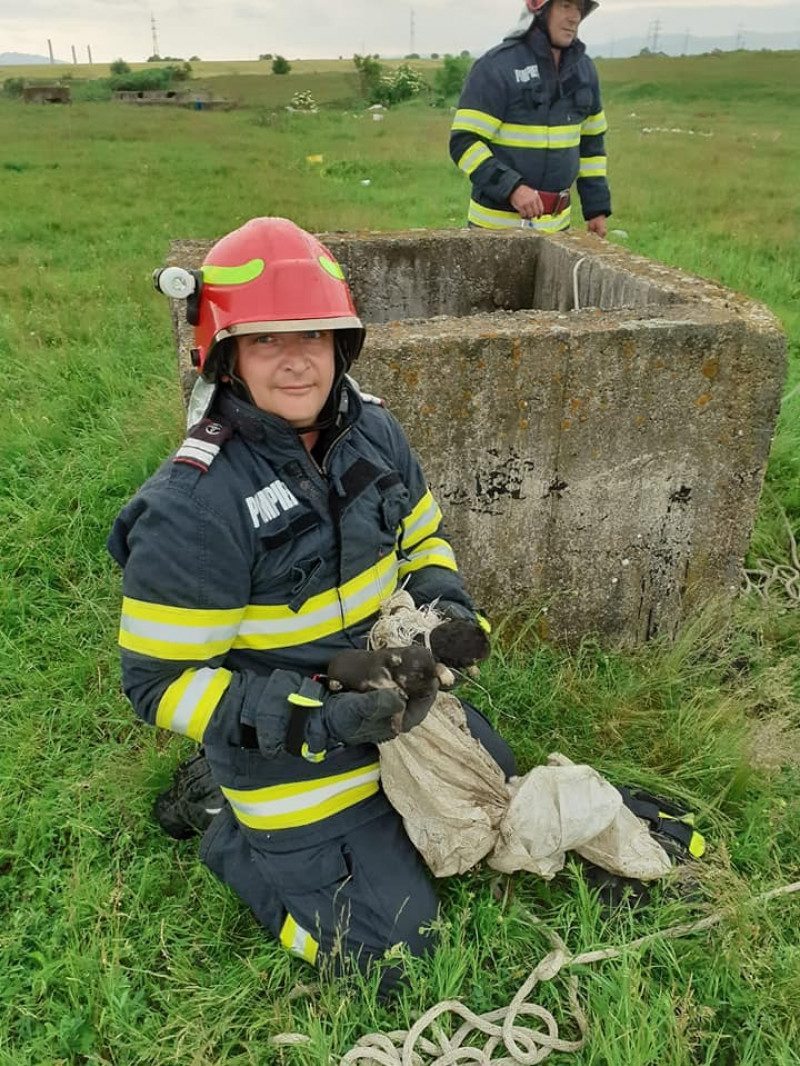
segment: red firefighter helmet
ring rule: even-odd
[[[219,372],[216,350],[222,341],[239,335],[319,329],[335,330],[336,350],[344,365],[342,372],[346,372],[362,347],[365,331],[357,313],[342,269],[328,250],[318,239],[287,219],[275,217],[253,218],[217,242],[207,254],[200,272],[202,279],[195,312],[195,344],[193,362],[200,374],[213,381]]]
[[[527,9],[534,15],[544,15],[552,0],[525,0]],[[585,18],[600,6],[597,0],[579,0],[582,8],[582,17]]]

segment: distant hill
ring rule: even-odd
[[[0,66],[21,65],[26,65],[30,66],[43,64],[50,65],[50,58],[39,55],[16,53],[2,53],[0,56]],[[55,64],[64,65],[66,61],[55,60]]]
[[[792,49],[798,47],[798,34],[743,32],[741,40],[735,35],[724,37],[704,37],[682,34],[662,34],[658,40],[658,52],[673,56],[707,53],[715,51],[733,51],[743,46],[747,51]],[[593,57],[618,58],[637,56],[648,43],[652,48],[652,39],[648,42],[640,36],[600,41],[587,40],[587,50]]]

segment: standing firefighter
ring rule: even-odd
[[[593,0],[526,0],[526,8],[519,24],[503,42],[476,61],[466,81],[452,127],[449,151],[454,162],[473,181],[468,216],[470,225],[491,229],[525,227],[549,234],[570,227],[570,191],[575,180],[589,231],[605,238],[606,220],[611,213],[604,140],[607,125],[601,102],[597,71],[577,36],[580,22],[600,5]]]
[[[340,267],[320,241],[282,218],[254,219],[217,242],[197,273],[169,268],[156,277],[161,290],[187,297],[187,314],[195,326],[194,362],[207,385],[207,408],[184,442],[118,515],[108,547],[124,571],[120,640],[125,691],[141,719],[200,741],[205,751],[179,768],[173,786],[156,801],[156,817],[168,833],[178,837],[204,831],[199,857],[287,948],[312,963],[328,960],[338,972],[353,958],[362,970],[399,942],[418,955],[433,946],[427,928],[438,906],[426,869],[381,789],[377,745],[422,720],[433,698],[409,717],[404,696],[395,690],[331,693],[320,678],[330,660],[345,649],[362,648],[382,604],[402,581],[418,606],[438,599],[446,615],[479,624],[441,527],[441,514],[402,429],[381,404],[361,395],[346,374],[359,353],[365,334]],[[469,709],[469,726],[510,774],[514,756],[478,712]],[[384,990],[399,978],[396,965],[381,975]]]

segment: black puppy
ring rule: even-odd
[[[415,645],[410,647],[381,649],[376,651],[353,649],[339,653],[327,666],[328,688],[334,692],[345,690],[362,692],[385,688],[399,688],[407,698],[407,707],[391,721],[396,733],[406,732],[423,720],[435,698],[440,686],[451,687],[455,680],[449,670],[436,661],[428,649]]]

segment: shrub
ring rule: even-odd
[[[390,106],[410,99],[419,94],[425,86],[424,79],[418,70],[406,64],[401,64],[394,72],[381,75],[380,80],[371,96],[373,102]]]
[[[459,95],[472,63],[471,58],[445,56],[442,67],[437,70],[435,74],[434,82],[438,95],[443,98],[448,98]]]
[[[25,83],[24,79],[20,77],[12,77],[4,79],[3,86],[3,93],[8,96],[17,98],[22,96]]]
[[[362,97],[369,100],[373,99],[383,76],[383,67],[374,57],[355,54],[353,58],[353,63],[359,75],[360,88]]]
[[[259,55],[259,61],[272,61],[274,57],[273,53],[263,53]]]
[[[272,63],[272,72],[277,75],[281,75],[288,74],[291,70],[291,65],[285,57],[279,55],[275,57]]]
[[[131,68],[128,63],[121,58],[118,58],[110,64],[109,68],[112,75],[122,75],[131,73]]]

